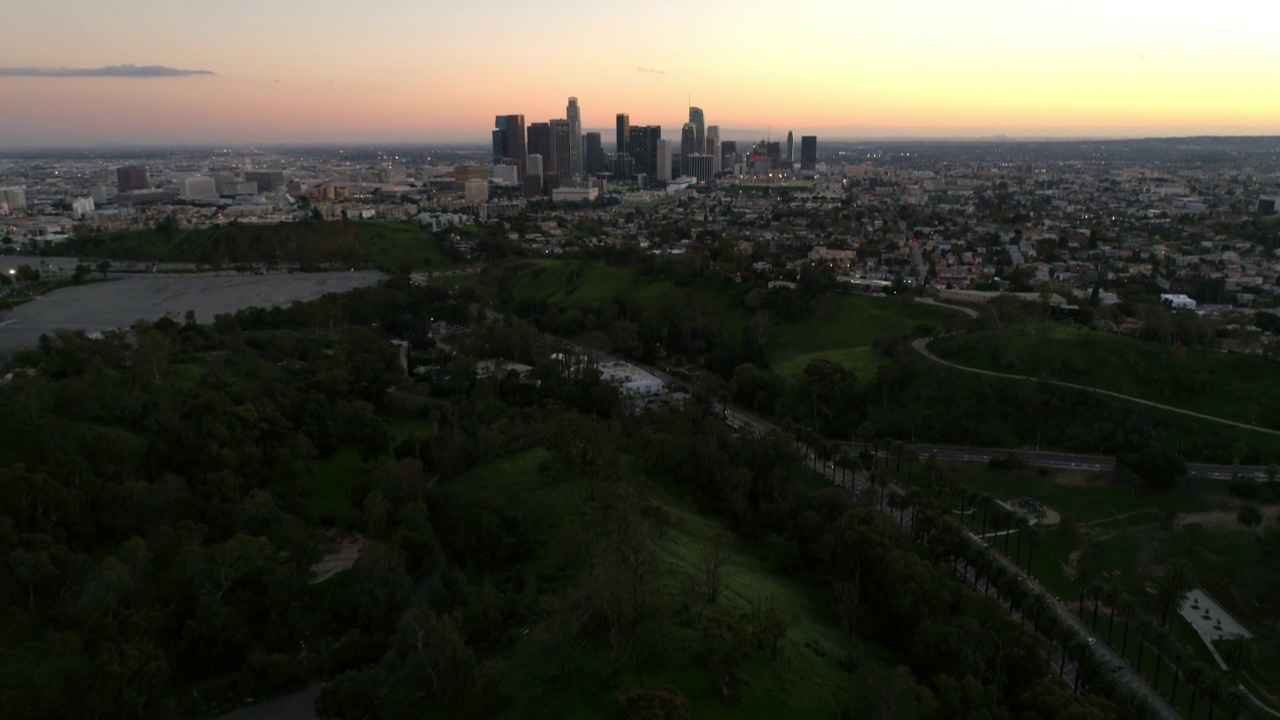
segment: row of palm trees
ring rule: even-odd
[[[1041,538],[1027,519],[990,496],[965,488],[950,480],[945,472],[935,471],[924,474],[934,513],[919,512],[924,494],[911,489],[896,502],[917,508],[914,532],[918,539],[931,532],[939,510],[953,517],[943,516],[959,527],[956,515],[982,538],[989,529],[1005,531],[991,543],[974,543],[969,535],[958,538],[952,535],[944,544],[958,573],[968,578],[971,569],[975,589],[980,575],[999,600],[1033,624],[1035,632],[1044,631],[1051,647],[1058,646],[1060,670],[1068,658],[1076,658],[1076,684],[1111,675],[1071,626],[1061,626],[1055,613],[1046,613],[1047,600],[1024,583],[992,553],[1001,552],[1016,567],[1030,574],[1031,560]],[[1100,607],[1106,606],[1106,642],[1127,658],[1131,638],[1139,651],[1134,666],[1141,673],[1147,652],[1156,654],[1151,685],[1176,707],[1180,689],[1187,700],[1187,717],[1195,719],[1197,706],[1205,717],[1245,718],[1254,710],[1250,696],[1234,679],[1186,655],[1167,624],[1195,582],[1185,563],[1174,563],[1161,579],[1155,598],[1161,616],[1158,624],[1114,584],[1104,584],[1084,565],[1077,578],[1081,591],[1077,600],[1077,616],[1098,635]],[[1223,657],[1233,671],[1247,666],[1256,650],[1251,642],[1238,640],[1229,644],[1231,658]],[[1169,669],[1168,695],[1161,691],[1162,674]],[[1115,638],[1118,612],[1122,625],[1118,647]],[[1091,612],[1086,614],[1085,603],[1091,595]],[[1012,535],[1019,537],[1010,549]],[[1024,560],[1022,545],[1028,547]]]

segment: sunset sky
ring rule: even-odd
[[[830,138],[941,137],[1129,137],[1204,134],[1280,134],[1280,3],[1252,0],[1137,2],[1130,0],[899,0],[870,3],[859,0],[731,0],[616,2],[569,0],[458,2],[387,0],[376,4],[259,0],[116,0],[6,0],[0,51],[0,147],[160,143],[243,144],[292,142],[487,141],[495,114],[523,113],[529,122],[564,116],[567,96],[578,96],[585,129],[612,128],[615,112],[629,112],[633,124],[662,124],[665,136],[677,136],[690,96],[727,140],[793,131]]]

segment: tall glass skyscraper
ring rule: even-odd
[[[706,150],[706,124],[703,110],[699,107],[691,106],[689,109],[689,123],[693,125],[695,129],[695,153],[704,153]]]
[[[573,175],[580,175],[583,170],[583,144],[580,110],[576,97],[569,97],[567,106],[566,117],[570,125],[570,167]]]

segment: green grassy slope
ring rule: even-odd
[[[809,360],[818,358],[835,361],[852,368],[859,378],[872,379],[881,361],[870,345],[876,338],[893,334],[912,334],[916,327],[923,324],[939,328],[949,319],[955,321],[956,312],[915,302],[908,298],[845,295],[840,297],[836,314],[826,318],[812,316],[800,322],[788,324],[779,323],[771,328],[767,345],[768,358],[773,369],[783,375],[790,375],[800,371]]]
[[[546,683],[534,649],[524,640],[508,650],[512,704],[506,716],[516,718],[596,718],[606,714],[613,705],[613,688],[621,685],[678,690],[687,700],[695,717],[829,717],[835,714],[847,686],[847,672],[839,665],[852,647],[843,633],[824,617],[818,590],[786,574],[767,550],[738,542],[725,569],[725,593],[706,611],[736,615],[746,611],[750,600],[768,598],[798,619],[777,661],[758,654],[742,669],[745,677],[737,707],[730,707],[712,694],[709,675],[697,658],[701,640],[698,630],[675,618],[668,619],[651,662],[628,664],[619,680],[585,676],[564,687]],[[505,511],[519,514],[527,541],[539,549],[525,565],[526,575],[541,575],[583,549],[566,540],[591,538],[600,528],[593,527],[590,494],[580,480],[552,472],[540,472],[538,466],[549,456],[543,451],[530,451],[483,465],[441,487],[440,492],[459,500],[486,494],[500,498]],[[638,492],[669,512],[674,522],[670,530],[655,541],[663,569],[656,583],[659,612],[668,616],[686,576],[698,574],[698,549],[720,525],[716,519],[700,515],[686,502],[671,495],[629,470]],[[569,591],[584,578],[571,576],[555,589]],[[534,626],[526,637],[537,637],[540,628]]]
[[[939,338],[929,345],[932,353],[965,366],[1081,384],[1239,422],[1280,429],[1280,368],[1273,362],[1260,357],[1181,348],[1058,324],[1045,323]]]

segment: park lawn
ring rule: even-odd
[[[934,354],[965,366],[1073,383],[1115,392],[1242,423],[1257,423],[1261,427],[1280,428],[1280,408],[1273,399],[1280,396],[1280,373],[1275,362],[1257,356],[1225,353],[1201,349],[1173,348],[1162,344],[1056,323],[1035,323],[998,330],[953,335],[933,341],[929,347]]]
[[[954,311],[914,302],[905,298],[876,297],[850,294],[838,296],[837,311],[830,317],[811,316],[799,322],[771,325],[766,346],[766,354],[771,367],[781,375],[792,375],[801,370],[810,359],[832,360],[852,369],[865,383],[873,379],[882,361],[870,348],[876,338],[894,334],[912,335],[921,324],[939,328],[949,319],[955,323]]]
[[[508,689],[513,699],[507,718],[598,718],[614,705],[613,689],[621,685],[679,690],[688,702],[694,717],[831,717],[845,697],[847,674],[840,664],[855,646],[826,616],[818,589],[786,574],[767,547],[738,541],[724,571],[724,594],[703,612],[741,615],[754,599],[777,603],[797,619],[776,661],[760,653],[741,668],[742,682],[737,707],[730,707],[714,696],[707,671],[696,658],[701,645],[700,632],[670,613],[686,577],[699,574],[698,555],[705,540],[722,525],[721,520],[698,513],[690,503],[644,477],[635,459],[623,457],[621,474],[639,495],[667,510],[673,521],[667,532],[654,540],[663,567],[656,583],[659,613],[667,617],[651,662],[628,663],[619,682],[595,675],[576,679],[570,688],[552,686],[543,679],[540,664],[528,655],[530,648],[519,642],[510,650]],[[518,514],[529,542],[540,548],[524,566],[530,575],[566,552],[553,542],[559,538],[588,538],[599,529],[592,526],[592,493],[581,479],[544,466],[550,455],[544,450],[531,450],[483,464],[442,486],[439,491],[452,494],[485,493],[501,497],[504,510]],[[617,485],[597,492],[617,491]],[[571,573],[565,583],[578,581]]]
[[[362,264],[368,267],[383,269],[393,269],[408,267],[415,269],[445,270],[459,267],[458,263],[443,253],[439,243],[430,233],[416,224],[381,221],[364,221],[357,224],[358,230],[359,257]]]
[[[331,456],[313,462],[307,482],[308,494],[307,519],[310,524],[334,524],[339,527],[351,527],[360,523],[361,515],[351,504],[350,492],[370,472],[361,461],[355,450],[343,446]]]

